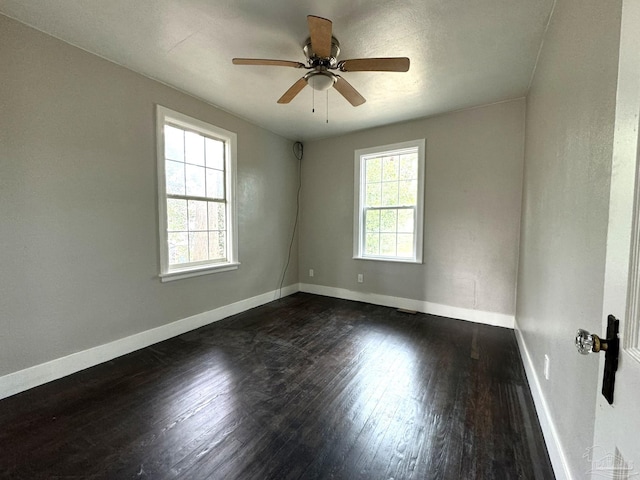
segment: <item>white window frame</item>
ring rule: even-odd
[[[353,259],[422,264],[423,250],[424,187],[425,157],[425,139],[416,140],[356,150],[355,154],[354,193],[354,218]],[[398,154],[409,149],[417,148],[418,156],[418,188],[414,222],[415,227],[414,248],[414,257],[410,258],[391,256],[373,256],[364,254],[364,244],[366,231],[364,209],[365,211],[366,180],[363,167],[365,159],[373,156]]]
[[[238,236],[236,190],[236,172],[237,134],[159,105],[156,105],[157,168],[158,176],[158,201],[160,252],[160,278],[163,282],[237,269],[240,264],[238,260]],[[227,262],[208,261],[181,267],[171,266],[169,262],[169,254],[167,224],[167,203],[165,161],[164,127],[167,123],[211,137],[224,141],[225,145],[225,172],[227,239]]]

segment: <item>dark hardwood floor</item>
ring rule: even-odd
[[[299,293],[1,401],[0,402],[0,475],[4,478],[69,478],[298,479],[552,479],[553,474],[512,330],[421,314],[412,315],[383,307]]]

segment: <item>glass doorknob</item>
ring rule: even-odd
[[[602,338],[583,329],[578,329],[575,338],[575,346],[580,354],[586,355],[592,352],[605,352],[604,372],[603,379],[602,394],[607,400],[609,404],[613,404],[613,396],[615,381],[615,375],[618,367],[619,347],[619,320],[613,315],[608,315],[607,320],[607,324],[606,337]]]
[[[578,329],[575,339],[575,345],[579,353],[586,355],[593,352],[598,352],[602,349],[604,349],[600,339],[597,335],[589,333],[589,332],[583,329]]]

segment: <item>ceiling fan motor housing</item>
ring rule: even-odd
[[[323,66],[329,68],[334,68],[337,64],[337,58],[340,52],[340,45],[338,40],[332,36],[331,39],[331,53],[329,57],[320,57],[312,50],[311,38],[307,38],[303,51],[306,57],[310,67],[316,67]]]

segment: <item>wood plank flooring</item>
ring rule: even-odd
[[[421,314],[412,315],[389,308],[299,293],[4,400],[0,401],[0,478],[201,479],[553,479],[553,474],[512,330]]]

